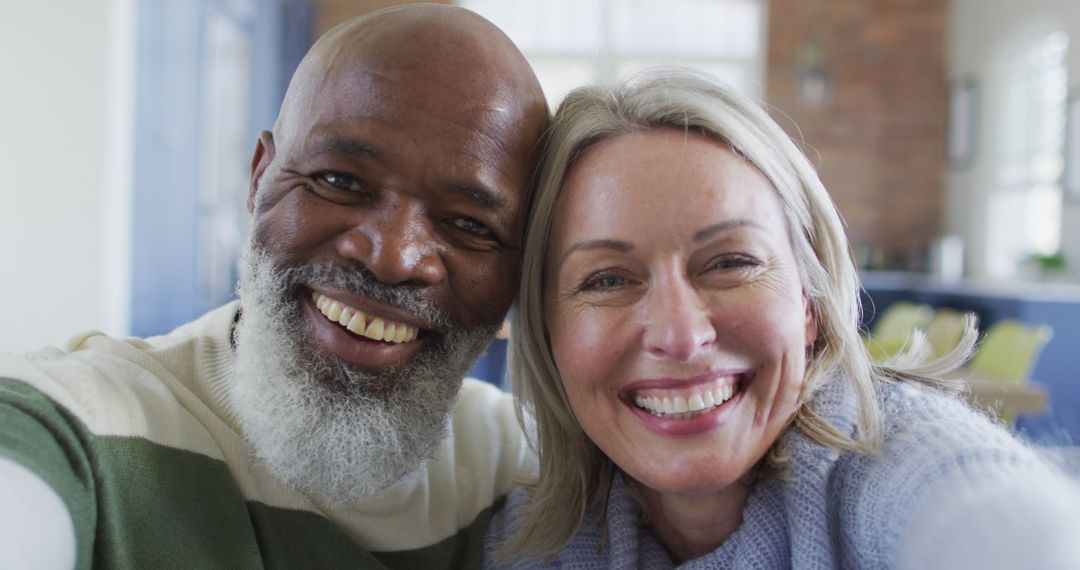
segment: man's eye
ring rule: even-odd
[[[329,185],[337,189],[350,192],[363,192],[367,189],[364,184],[358,180],[350,176],[334,172],[329,172],[320,175],[321,179]]]
[[[472,218],[464,217],[452,219],[451,223],[456,227],[475,237],[488,238],[494,237],[493,233],[488,227]]]

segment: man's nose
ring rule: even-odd
[[[661,358],[679,361],[691,360],[697,353],[716,339],[716,332],[711,319],[711,312],[705,301],[685,275],[673,275],[656,279],[646,296],[643,307],[645,327],[643,338],[644,348],[650,353]]]
[[[379,282],[386,284],[433,285],[446,279],[446,270],[441,253],[441,247],[434,223],[419,204],[397,202],[387,204],[362,212],[355,226],[342,234],[338,241],[337,248],[340,255],[364,263]]]

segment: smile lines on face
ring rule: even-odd
[[[737,391],[737,385],[731,381],[731,377],[725,377],[687,389],[678,391],[672,390],[644,390],[634,395],[633,400],[636,406],[656,416],[675,419],[687,419],[708,411],[720,405],[734,396]]]
[[[346,328],[356,334],[374,340],[398,344],[414,340],[419,335],[419,329],[414,326],[378,317],[372,317],[355,308],[350,307],[317,292],[313,292],[313,298],[319,311],[328,319]]]

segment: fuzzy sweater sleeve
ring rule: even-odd
[[[1023,469],[1004,470],[975,477],[957,473],[940,481],[928,490],[912,511],[911,522],[901,537],[896,567],[906,569],[965,568],[1010,568],[1070,569],[1080,567],[1080,492],[1076,483],[1059,474],[1031,467]]]
[[[1075,568],[1080,558],[1080,493],[1075,482],[1021,442],[958,399],[940,395],[905,384],[887,392],[883,403],[885,444],[879,455],[849,455],[840,467],[841,476],[834,479],[842,536],[845,567],[906,568]]]

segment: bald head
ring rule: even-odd
[[[461,73],[471,78],[483,77],[486,66],[504,73],[508,82],[521,89],[523,95],[530,97],[538,95],[538,86],[531,70],[522,55],[506,35],[489,21],[466,9],[442,4],[413,4],[381,10],[340,24],[321,37],[311,49],[306,59],[323,64],[322,71],[350,65],[354,58],[366,60],[370,65],[395,66],[431,65],[446,68],[447,72]]]
[[[522,54],[506,35],[489,21],[464,8],[440,4],[412,4],[382,10],[344,22],[322,36],[303,59],[290,83],[275,129],[278,146],[291,139],[294,116],[304,113],[321,92],[330,89],[341,90],[340,98],[345,106],[359,98],[387,96],[379,88],[390,82],[420,103],[457,105],[462,112],[478,112],[492,116],[491,128],[501,131],[509,120],[533,131],[543,127],[548,113],[546,102],[536,77]]]

